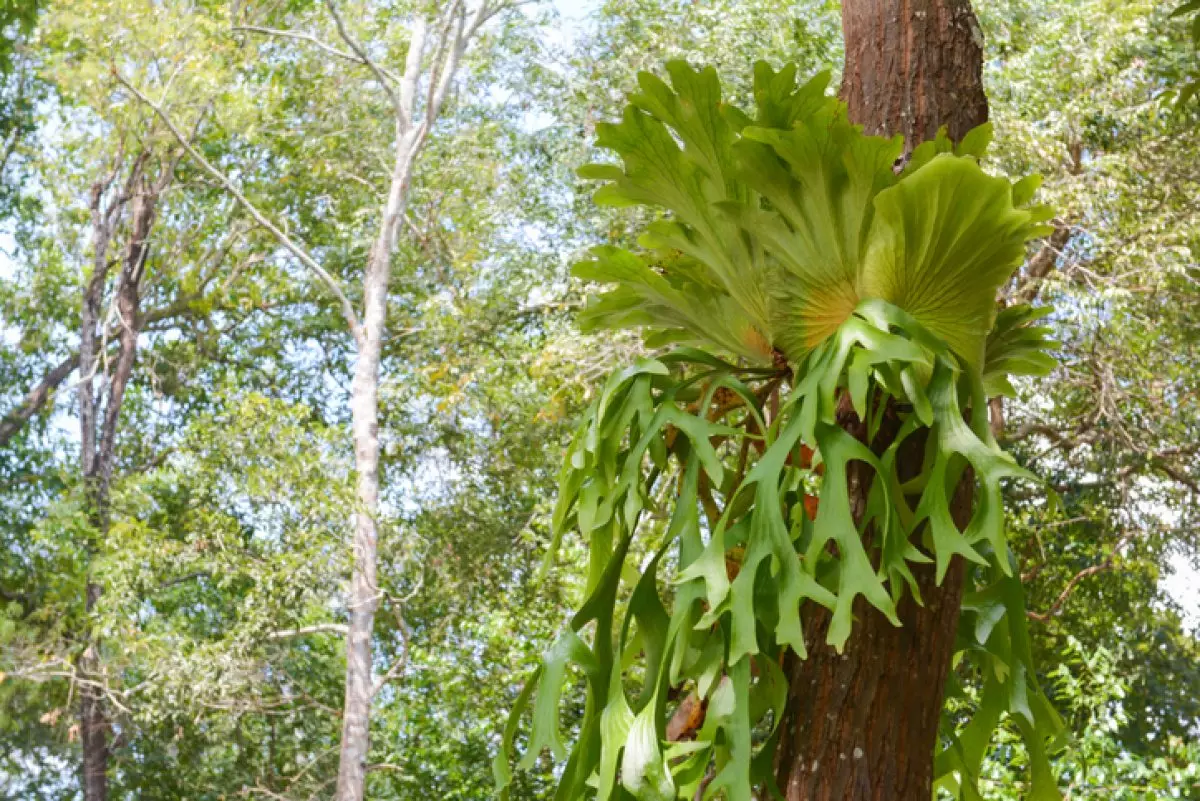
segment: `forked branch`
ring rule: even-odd
[[[243,25],[232,27],[233,32],[250,33],[305,42],[330,55],[359,65],[368,65],[368,63],[354,53],[341,50],[323,41],[313,34],[303,31],[277,29],[261,26]],[[397,76],[385,68],[380,68],[389,81],[398,81]]]

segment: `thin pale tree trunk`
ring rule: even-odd
[[[351,405],[355,458],[357,502],[354,535],[354,560],[351,585],[342,735],[337,788],[337,801],[363,801],[365,777],[369,743],[370,706],[375,691],[372,666],[372,639],[375,615],[380,602],[377,577],[379,486],[379,452],[378,395],[381,352],[385,331],[390,259],[406,204],[413,163],[420,141],[415,132],[399,136],[390,188],[378,234],[369,254],[365,277],[361,336],[351,393]]]
[[[434,35],[424,19],[418,16],[410,26],[411,40],[403,74],[394,87],[349,33],[332,0],[325,1],[346,44],[378,75],[387,90],[396,114],[396,141],[392,175],[379,230],[368,257],[363,288],[363,316],[358,335],[358,354],[351,394],[351,405],[357,481],[357,503],[347,645],[347,665],[336,801],[362,801],[365,797],[371,702],[379,687],[373,680],[372,641],[375,615],[381,599],[377,579],[379,487],[378,385],[383,340],[385,331],[390,262],[405,211],[414,164],[444,103],[467,46],[482,24],[505,5],[482,2],[470,10],[465,3],[447,3],[439,13]],[[424,109],[418,109],[417,100],[426,48],[432,49]]]
[[[928,801],[932,794],[933,757],[964,587],[964,565],[956,556],[941,586],[936,585],[932,566],[912,565],[925,603],[920,607],[907,595],[897,609],[904,626],[896,628],[861,598],[855,608],[855,626],[841,656],[824,643],[830,615],[820,608],[806,612],[807,660],[790,657],[785,665],[790,687],[776,763],[777,783],[787,801]],[[846,60],[842,92],[851,119],[873,134],[905,134],[908,149],[934,135],[943,124],[953,140],[987,120],[988,107],[981,80],[982,36],[968,0],[844,0],[843,8]],[[918,436],[903,445],[898,467],[902,477],[919,473],[923,448]],[[972,479],[968,475],[959,486],[951,511],[958,525],[964,526],[971,509]],[[863,514],[871,476],[866,470],[850,476],[857,515]],[[895,439],[895,416],[868,444],[879,454]],[[838,422],[865,442],[866,429],[850,409],[843,409]]]

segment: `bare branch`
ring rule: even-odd
[[[439,44],[439,54],[435,61],[429,89],[429,100],[426,112],[426,129],[431,128],[443,105],[450,86],[457,72],[459,64],[471,40],[483,25],[501,11],[524,4],[520,2],[513,3],[499,2],[493,5],[486,0],[482,0],[469,15],[465,6],[458,2],[453,5],[447,20],[448,26],[443,31]]]
[[[347,634],[348,628],[345,624],[325,623],[291,629],[276,631],[267,635],[267,639],[274,640],[288,639],[318,633],[328,633],[342,635]]]
[[[452,37],[451,32],[456,22],[461,23],[463,12],[463,0],[455,0],[447,4],[443,15],[439,22],[435,48],[431,60],[430,75],[427,102],[427,108],[432,102],[433,94],[440,81],[445,55],[450,48],[452,38],[457,41],[456,36]],[[427,129],[432,122],[432,117],[427,116],[426,123]]]
[[[204,570],[196,571],[158,583],[157,590],[163,590],[168,589],[200,579],[205,578],[211,578],[211,572]]]
[[[443,32],[440,48],[445,54],[434,67],[434,71],[430,83],[425,126],[426,130],[430,129],[441,110],[450,85],[456,74],[459,62],[469,42],[470,37],[481,22],[488,5],[484,2],[479,5],[468,26],[465,9],[457,10],[451,21],[451,30]]]
[[[335,744],[314,757],[302,768],[295,774],[287,779],[287,790],[289,790],[294,786],[322,760],[329,755],[337,752],[340,746]]]
[[[242,797],[247,797],[252,793],[264,796],[275,801],[293,801],[286,796],[281,795],[267,788],[263,787],[260,779],[254,787],[243,786],[241,793]]]
[[[474,36],[480,27],[501,12],[507,9],[515,9],[536,2],[536,0],[509,0],[492,4],[487,0],[483,0],[473,16],[473,20],[466,30],[466,35],[468,39]]]
[[[1200,495],[1200,487],[1195,478],[1188,473],[1187,469],[1171,463],[1168,459],[1172,457],[1189,457],[1194,453],[1198,446],[1194,444],[1189,446],[1177,446],[1154,451],[1149,450],[1145,451],[1143,459],[1138,461],[1123,468],[1118,472],[1118,478],[1124,480],[1141,466],[1145,466],[1159,471],[1176,482],[1186,487],[1194,493]]]
[[[1040,613],[1029,610],[1025,613],[1028,618],[1039,622],[1047,622],[1059,613],[1073,591],[1080,582],[1089,577],[1113,568],[1115,564],[1115,559],[1125,544],[1132,538],[1133,530],[1128,530],[1114,545],[1110,554],[1103,562],[1084,569],[1075,574],[1067,583],[1059,595],[1044,613]]]
[[[409,630],[398,605],[393,602],[392,606],[397,625],[401,638],[401,653],[385,673],[375,684],[371,692],[372,698],[380,692],[383,687],[404,671],[407,664],[409,653]]]
[[[401,104],[391,85],[392,78],[386,73],[369,56],[366,51],[353,37],[346,28],[333,0],[325,0],[326,5],[334,21],[341,38],[368,68],[375,74],[388,97],[399,119],[403,117],[403,113]]]
[[[1058,258],[1073,235],[1072,227],[1062,220],[1055,220],[1053,231],[1039,250],[1029,261],[1013,293],[1013,303],[1029,303],[1036,299],[1045,278],[1056,265]]]
[[[312,256],[265,216],[238,188],[226,175],[215,167],[201,154],[194,147],[160,106],[149,99],[114,69],[113,73],[117,80],[158,116],[189,155],[201,168],[222,185],[229,194],[246,210],[257,223],[268,231],[279,243],[317,276],[340,304],[343,315],[356,341],[361,343],[361,328],[353,306],[342,290],[338,281],[319,264]]]
[[[19,405],[0,420],[0,447],[5,446],[45,404],[49,399],[52,393],[79,365],[79,354],[75,353],[55,366],[33,389],[28,392]]]
[[[295,31],[275,29],[259,26],[236,26],[231,29],[237,32],[246,32],[295,40],[308,43],[333,56],[358,65],[370,66],[372,65],[354,53],[344,51],[330,45],[319,39],[313,34],[301,31]],[[376,67],[390,82],[399,82],[399,77],[385,67]]]

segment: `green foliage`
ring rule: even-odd
[[[1074,637],[1067,640],[1063,661],[1049,675],[1049,686],[1072,730],[1078,732],[1057,759],[1062,782],[1070,788],[1071,798],[1124,801],[1166,798],[1193,798],[1200,783],[1200,749],[1176,735],[1169,738],[1162,756],[1147,759],[1124,747],[1118,734],[1128,724],[1128,681],[1121,673],[1117,656],[1101,648],[1090,652]],[[1006,725],[999,733],[995,752],[983,765],[981,783],[990,799],[1026,799],[1027,786],[1016,772],[1030,759],[1018,737]]]
[[[1011,375],[1044,376],[1051,372],[1057,362],[1048,353],[1057,343],[1049,339],[1052,329],[1047,326],[1036,325],[1037,321],[1047,316],[1051,311],[1050,307],[1036,308],[1024,305],[1003,308],[998,314],[986,341],[982,377],[985,394],[989,397],[1015,397],[1018,393],[1007,377]]]
[[[1200,4],[1194,0],[1190,0],[1173,9],[1170,18],[1180,18],[1187,26],[1194,51],[1194,55],[1200,52]],[[1189,103],[1200,91],[1200,77],[1194,69],[1179,85],[1174,98],[1177,105],[1181,107]]]
[[[998,136],[989,162],[1011,176],[1035,170],[1046,176],[1040,195],[1057,208],[1070,237],[1051,250],[1055,261],[1045,279],[1014,281],[1009,301],[1036,295],[1059,310],[1051,319],[1059,364],[1045,382],[1012,382],[1019,395],[1006,405],[1006,447],[1058,491],[1063,506],[1049,510],[1034,493],[1008,493],[1013,548],[1018,552],[1030,609],[1046,613],[1080,571],[1101,569],[1076,583],[1050,621],[1030,623],[1038,664],[1054,666],[1063,659],[1067,635],[1077,637],[1089,651],[1104,647],[1118,662],[1128,685],[1120,743],[1148,764],[1165,755],[1171,738],[1195,741],[1200,673],[1195,653],[1195,618],[1185,601],[1195,581],[1184,565],[1195,564],[1197,520],[1195,443],[1200,434],[1196,405],[1198,320],[1194,301],[1200,209],[1194,201],[1200,191],[1200,140],[1195,136],[1196,104],[1174,109],[1159,102],[1164,85],[1175,81],[1194,56],[1182,25],[1166,16],[1174,4],[1093,0],[1056,4],[1008,0],[979,6],[980,19],[990,55],[984,74]]]
[[[0,73],[6,73],[11,69],[13,52],[20,40],[32,31],[44,0],[4,0],[0,5]]]
[[[696,72],[681,62],[668,66],[674,88],[646,73],[620,125],[597,125],[599,144],[621,155],[625,170],[599,164],[583,169],[584,176],[612,180],[595,195],[600,204],[646,204],[671,212],[671,218],[650,223],[641,239],[658,271],[628,254],[598,248],[581,277],[617,283],[618,293],[602,297],[583,317],[584,325],[633,325],[651,330],[655,342],[709,343],[758,363],[770,363],[774,349],[796,364],[841,326],[863,299],[880,298],[902,308],[978,370],[982,365],[984,341],[995,317],[994,295],[1023,257],[1025,241],[1046,234],[1047,208],[1026,206],[1037,182],[1011,183],[982,173],[975,160],[990,138],[990,129],[978,129],[954,153],[944,137],[917,148],[902,174],[892,171],[903,142],[864,136],[845,119],[844,107],[825,93],[827,74],[797,87],[794,66],[775,74],[765,62],[756,66],[754,119],[722,101],[715,70]]]
[[[992,731],[1006,713],[1024,735],[1032,776],[1031,798],[1058,797],[1046,743],[1061,732],[1058,718],[1036,683],[1022,593],[1005,536],[1001,480],[1034,477],[1000,451],[989,429],[984,379],[1004,391],[1010,374],[1044,374],[1051,366],[1044,334],[1027,308],[1013,308],[995,328],[994,296],[1021,260],[1025,241],[1045,233],[1046,208],[1026,208],[1037,182],[988,177],[977,164],[991,132],[977,129],[955,149],[943,135],[915,149],[902,172],[892,171],[903,142],[865,136],[845,119],[845,107],[825,94],[827,76],[797,87],[794,68],[755,67],[753,116],[723,102],[715,72],[673,62],[670,86],[647,74],[619,125],[597,127],[601,144],[618,152],[625,166],[588,166],[585,175],[611,181],[596,194],[598,203],[643,204],[669,212],[639,238],[649,255],[598,247],[577,274],[618,285],[584,312],[584,323],[649,328],[652,343],[687,342],[741,359],[741,366],[689,346],[614,372],[595,399],[566,456],[554,520],[555,537],[574,529],[590,544],[586,598],[514,709],[495,770],[502,789],[511,779],[506,758],[526,706],[533,703],[533,725],[521,767],[530,768],[544,748],[563,758],[557,707],[569,665],[587,678],[587,705],[555,797],[572,800],[594,785],[599,797],[693,798],[711,765],[715,776],[704,795],[749,801],[754,785],[771,784],[775,733],[787,688],[777,664],[786,647],[805,657],[802,605],[817,604],[833,612],[826,642],[840,651],[851,633],[853,604],[860,595],[897,626],[896,603],[905,591],[919,592],[909,564],[934,561],[939,584],[956,554],[974,564],[960,637],[962,652],[984,676],[981,700],[971,723],[939,751],[937,785],[962,799],[978,798],[977,779]],[[695,691],[711,710],[693,742],[664,745],[669,692],[680,688]],[[951,496],[968,466],[978,484],[973,514],[961,532],[951,514]],[[849,463],[864,463],[875,473],[861,515],[854,515]],[[839,408],[848,402],[867,427],[866,443],[886,428],[880,453],[840,425]],[[925,466],[918,476],[903,475],[899,449],[920,432]],[[663,604],[658,572],[673,562],[671,608]],[[628,561],[642,552],[654,555],[633,581]],[[820,485],[815,520],[804,504],[811,485]],[[820,473],[802,460],[805,446],[817,455]],[[590,645],[580,634],[594,622]]]
[[[842,61],[838,3],[728,0],[608,0],[586,13],[533,6],[484,30],[496,48],[473,49],[417,172],[394,267],[380,420],[387,515],[381,540],[380,581],[410,628],[407,666],[375,700],[367,796],[382,801],[488,797],[499,730],[548,642],[583,599],[590,555],[578,537],[566,536],[544,581],[534,578],[549,541],[558,469],[569,431],[614,368],[645,354],[634,335],[607,329],[585,337],[565,318],[584,293],[565,263],[588,244],[629,247],[657,209],[597,206],[573,167],[592,160],[595,120],[618,118],[639,72],[678,58],[717,66],[730,105],[752,108],[753,61],[797,62],[802,75]],[[1041,195],[1071,232],[1039,281],[1021,273],[1001,290],[1009,302],[1053,305],[1049,319],[1001,309],[985,349],[985,394],[1006,393],[1004,446],[1060,494],[1059,508],[1024,481],[1004,488],[1006,532],[1025,582],[1032,661],[1069,734],[1049,758],[1071,798],[1195,796],[1200,653],[1184,601],[1200,528],[1194,486],[1200,483],[1200,306],[1195,301],[1200,185],[1196,106],[1162,102],[1196,70],[1190,15],[1168,16],[1183,0],[992,0],[975,4],[985,44],[984,74],[996,133],[987,170],[1011,177],[1042,173]],[[110,798],[205,799],[328,795],[335,767],[344,644],[335,630],[267,640],[282,629],[344,620],[345,389],[350,361],[344,326],[322,293],[185,160],[155,226],[144,296],[147,310],[183,309],[148,326],[119,425],[113,553],[99,565],[110,587],[103,652],[116,701]],[[247,24],[306,32],[335,47],[341,39],[323,2],[253,3],[64,0],[47,4],[33,35],[19,34],[0,105],[5,163],[0,269],[0,416],[74,351],[80,283],[89,270],[87,191],[120,148],[171,141],[111,78],[114,62],[190,131],[204,109],[195,144],[345,278],[362,262],[389,167],[390,108],[365,67],[304,42],[232,29]],[[0,456],[0,798],[77,799],[70,634],[79,622],[86,528],[79,513],[72,375]],[[1030,758],[1013,714],[982,744],[972,720],[984,686],[980,649],[958,661],[943,733],[982,751],[979,790],[987,798],[1027,797]],[[637,572],[667,535],[682,458],[671,450],[629,551],[613,623],[614,651]],[[402,68],[409,3],[339,0],[344,19],[384,67]],[[737,354],[739,307],[670,283],[704,311],[670,324],[695,344]],[[703,740],[743,731],[731,704],[741,676],[722,677],[716,651],[702,655],[713,718]],[[609,719],[647,733],[637,616],[624,639],[628,712]],[[513,776],[512,798],[552,798],[561,769],[547,751]],[[568,667],[558,725],[568,747],[585,713],[587,677]],[[762,749],[777,691],[751,678],[751,749]],[[673,611],[696,582],[677,587],[679,550],[670,548],[657,562],[662,608]],[[390,602],[374,633],[380,672],[406,652]],[[715,528],[702,504],[725,497],[697,465],[696,492],[702,546]],[[970,598],[968,644],[1002,608],[988,596]],[[1045,382],[1005,376],[1007,359],[1041,373],[1049,346],[1059,361]],[[722,420],[750,443],[746,471],[762,461],[739,408]],[[630,257],[661,288],[663,254],[636,251]],[[661,360],[675,383],[721,366]],[[786,462],[782,472],[812,494],[822,485],[815,472]],[[774,364],[732,376],[753,391],[767,387]],[[739,475],[732,444],[715,448],[725,476]],[[704,378],[675,404],[694,417]],[[730,554],[741,560],[745,527],[725,531]],[[686,761],[688,745],[656,748]],[[780,482],[781,505],[801,492]],[[226,578],[185,578],[206,568]]]

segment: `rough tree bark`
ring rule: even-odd
[[[109,491],[114,468],[116,434],[124,394],[132,374],[143,317],[140,313],[140,290],[159,199],[174,174],[175,161],[166,162],[153,182],[144,174],[151,155],[144,150],[131,164],[126,182],[113,197],[109,193],[122,164],[119,157],[112,173],[91,187],[93,270],[82,296],[79,407],[81,446],[81,469],[87,513],[92,534],[86,546],[90,558],[99,553],[109,528]],[[83,650],[76,663],[80,687],[80,735],[82,750],[81,784],[85,801],[103,801],[107,798],[108,738],[109,725],[105,701],[105,681],[99,640],[89,624],[102,594],[102,587],[89,575],[85,589],[85,626],[82,636]],[[127,207],[129,211],[128,237],[116,279],[114,303],[118,350],[110,373],[102,358],[98,340],[102,327],[101,312],[111,264],[109,253]]]
[[[787,658],[789,693],[776,764],[777,784],[788,801],[927,801],[931,797],[933,760],[946,680],[952,653],[964,585],[964,563],[956,556],[941,587],[936,586],[932,566],[913,565],[925,605],[920,607],[907,595],[897,609],[904,626],[896,629],[861,597],[855,608],[855,626],[841,656],[824,644],[830,616],[821,608],[805,611],[807,659]],[[988,107],[981,80],[982,36],[968,0],[844,0],[843,12],[846,58],[842,96],[848,104],[850,119],[876,135],[904,134],[908,148],[935,135],[942,124],[954,140],[987,119]],[[970,477],[961,482],[951,512],[962,527],[971,509]],[[913,476],[920,468],[922,442],[909,442],[902,449],[899,470]],[[860,515],[871,477],[865,472],[849,477]],[[840,418],[844,427],[861,439],[866,435],[860,420],[848,409]],[[879,453],[891,442],[896,427],[885,426],[870,445]]]
[[[922,141],[933,138],[940,126],[947,125],[949,137],[957,141],[973,128],[988,120],[988,106],[982,83],[983,37],[969,0],[846,0],[841,8],[846,52],[841,98],[848,104],[850,120],[862,125],[868,134],[888,135],[903,134],[909,148]]]

